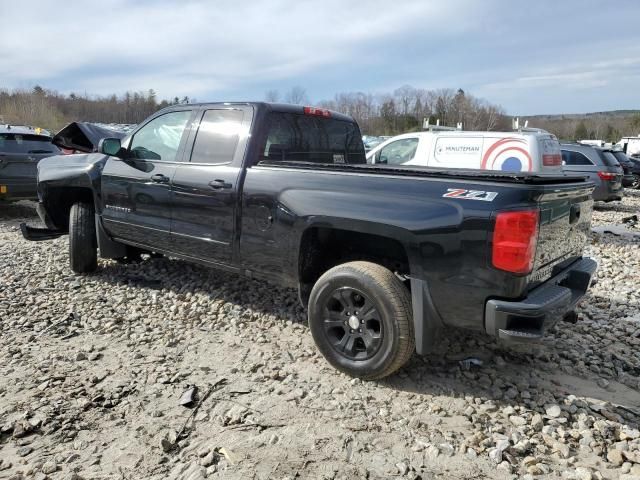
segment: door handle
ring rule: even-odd
[[[168,183],[170,179],[166,176],[162,174],[156,174],[150,177],[153,182],[160,183]]]
[[[217,179],[209,182],[208,184],[211,188],[216,189],[228,189],[232,188],[232,184],[228,183],[221,179]]]

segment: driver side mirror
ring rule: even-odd
[[[98,151],[103,154],[116,157],[120,157],[121,147],[121,143],[119,138],[104,138],[99,141],[98,147]]]

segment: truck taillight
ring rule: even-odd
[[[305,106],[307,107],[303,107],[303,110],[304,114],[309,115],[319,116],[326,117],[331,117],[331,112],[329,111],[330,110],[313,107]]]
[[[500,212],[495,216],[495,227],[493,235],[492,256],[492,263],[495,268],[513,273],[524,274],[528,273],[532,270],[534,261],[538,234],[539,210],[516,211]]]
[[[562,165],[562,158],[560,154],[543,154],[542,159],[543,157],[543,166],[558,166]]]
[[[616,174],[615,173],[600,171],[597,172],[597,173],[600,178],[605,181],[611,181],[615,179],[616,178]]]

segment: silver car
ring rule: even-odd
[[[586,145],[576,144],[561,144],[563,171],[588,176],[596,185],[593,195],[594,200],[607,202],[621,200],[623,195],[623,169],[611,151]]]

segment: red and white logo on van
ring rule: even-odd
[[[532,159],[527,149],[528,145],[526,140],[513,137],[508,137],[497,141],[486,151],[482,159],[481,168],[485,169],[509,171],[532,171]]]

